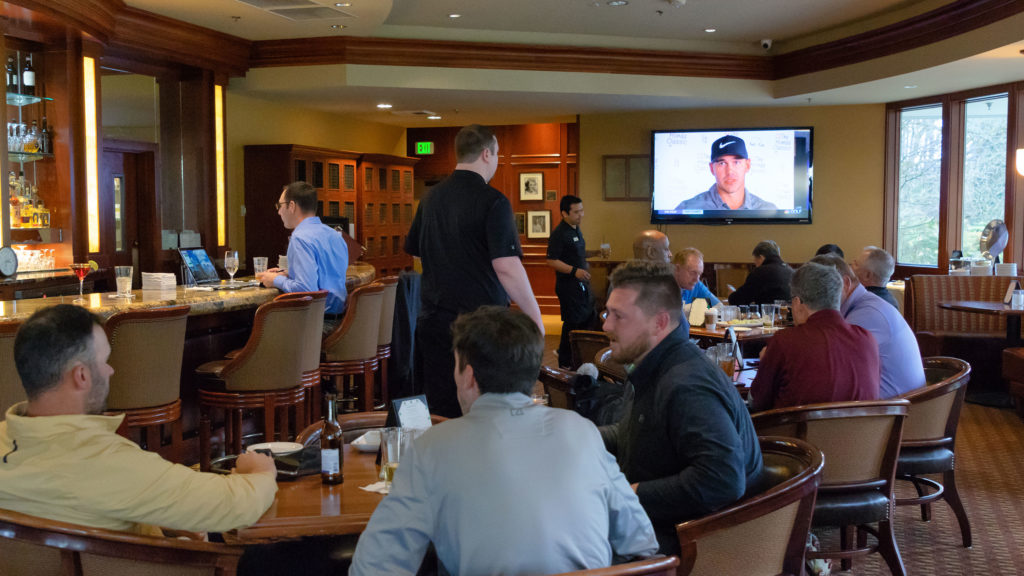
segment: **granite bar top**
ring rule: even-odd
[[[115,297],[115,292],[85,294],[84,306],[105,320],[117,312],[132,309],[146,309],[170,306],[191,305],[190,315],[201,315],[255,308],[281,294],[276,288],[251,287],[234,290],[187,289],[178,285],[174,290],[134,290],[132,299]],[[78,295],[5,301],[0,301],[0,321],[22,321],[39,309],[64,303],[71,305]],[[374,266],[360,262],[348,268],[346,284],[350,287],[359,286],[373,281],[375,272]]]

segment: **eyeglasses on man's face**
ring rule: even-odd
[[[294,202],[295,201],[288,200],[283,202],[278,202],[274,203],[275,211],[279,211],[282,207]]]

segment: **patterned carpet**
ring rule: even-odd
[[[897,540],[908,575],[980,575],[1024,574],[1024,424],[1012,410],[1003,410],[965,403],[957,439],[957,481],[972,528],[973,548],[962,548],[959,529],[955,517],[943,501],[933,505],[933,520],[928,523],[920,521],[919,507],[897,507],[895,528]],[[852,571],[836,573],[858,576],[888,575],[889,571],[878,555],[855,560]],[[897,495],[910,497],[914,492],[909,483],[899,482]],[[825,539],[830,547],[835,537]]]

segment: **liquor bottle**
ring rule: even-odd
[[[19,75],[18,76],[16,65],[13,56],[8,56],[6,70],[6,89],[7,93],[18,93]]]
[[[343,433],[336,420],[337,414],[336,396],[332,394],[325,394],[326,408],[325,417],[320,439],[321,443],[321,479],[323,484],[339,484],[344,481],[342,469],[343,465]]]
[[[18,191],[18,182],[13,169],[9,175],[9,201],[11,209],[10,214],[10,224],[11,228],[21,228],[21,212],[20,195]]]
[[[41,152],[40,139],[40,133],[37,121],[33,119],[24,141],[23,150],[28,153],[36,153]]]
[[[40,134],[40,140],[39,142],[40,146],[39,153],[52,154],[52,146],[51,133],[45,115],[41,121],[42,127]]]
[[[32,65],[32,56],[30,53],[26,58],[26,62],[21,74],[22,80],[22,94],[30,96],[35,95],[36,89],[36,79],[35,71]]]

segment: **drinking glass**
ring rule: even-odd
[[[404,438],[403,429],[398,427],[385,427],[380,430],[380,443],[382,452],[381,469],[379,478],[384,480],[386,489],[390,490],[391,484],[396,470],[399,464],[404,446]]]
[[[745,320],[748,318],[749,310],[747,305],[740,305],[738,308],[738,314],[737,319],[741,320]]]
[[[278,266],[279,270],[286,271],[288,268],[288,259],[286,255],[279,255]]]
[[[90,271],[90,263],[72,263],[69,267],[79,280],[80,284],[79,297],[72,302],[76,303],[85,303],[83,292],[84,279]]]
[[[115,266],[115,276],[117,288],[117,296],[124,298],[131,298],[133,267],[131,266]]]
[[[770,329],[774,328],[774,325],[777,308],[775,304],[761,304],[761,313],[762,327],[765,329]]]
[[[732,380],[735,372],[735,363],[736,357],[731,343],[717,344],[715,348],[716,354],[716,358],[720,367],[729,379]]]
[[[253,257],[254,270],[254,274],[258,276],[266,271],[268,267],[268,257]]]
[[[237,251],[226,251],[224,255],[224,267],[229,275],[229,283],[234,283],[234,275],[237,271],[239,266],[238,253]]]

